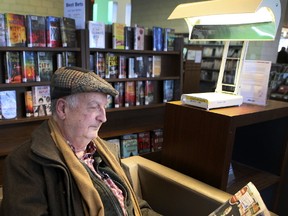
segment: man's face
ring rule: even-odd
[[[92,93],[81,93],[76,95],[77,99],[74,106],[67,106],[65,111],[66,115],[64,121],[64,133],[69,136],[66,137],[71,141],[89,142],[98,136],[98,132],[102,124],[102,123],[106,122],[106,114],[105,107],[107,103],[107,98],[106,94],[98,93]]]

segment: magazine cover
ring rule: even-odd
[[[242,188],[230,198],[230,199],[209,215],[210,216],[244,216],[270,216],[270,214],[265,205],[257,189],[253,183],[251,182],[250,182]]]

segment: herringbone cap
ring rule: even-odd
[[[62,67],[57,69],[52,76],[51,81],[51,99],[55,99],[78,93],[91,92],[99,92],[107,94],[114,96],[118,95],[118,90],[114,89],[112,85],[103,79],[93,72],[82,68],[76,67]]]

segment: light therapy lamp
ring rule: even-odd
[[[184,18],[188,26],[189,32],[189,39],[194,40],[216,40],[220,41],[229,40],[254,40],[258,41],[269,40],[274,40],[281,17],[281,5],[279,0],[210,0],[208,1],[204,1],[192,3],[181,4],[177,6],[168,18],[169,19],[179,19]]]
[[[208,109],[240,105],[243,103],[243,97],[239,94],[240,90],[240,76],[242,68],[246,55],[249,41],[271,41],[275,39],[281,15],[281,5],[279,0],[211,0],[205,1],[181,4],[176,7],[168,18],[169,20],[174,19],[185,19],[189,30],[189,40],[194,41],[225,41],[222,59],[215,92],[184,94],[180,97],[183,103],[192,105]],[[234,84],[223,83],[223,78],[227,59],[236,60],[233,58],[227,57],[229,48],[230,41],[243,41],[243,45],[240,58],[238,58],[235,73]],[[223,86],[230,87],[234,91],[229,91],[223,90]]]

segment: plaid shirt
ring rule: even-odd
[[[95,145],[91,142],[88,144],[85,150],[83,155],[80,157],[77,156],[76,153],[74,146],[73,146],[68,142],[67,142],[70,147],[79,160],[85,163],[97,177],[103,181],[111,190],[118,200],[122,208],[124,215],[127,215],[124,203],[124,196],[122,190],[120,189],[119,188],[108,175],[105,175],[103,178],[103,175],[102,175],[96,171],[93,165],[94,161],[93,156],[96,151],[97,150]]]

